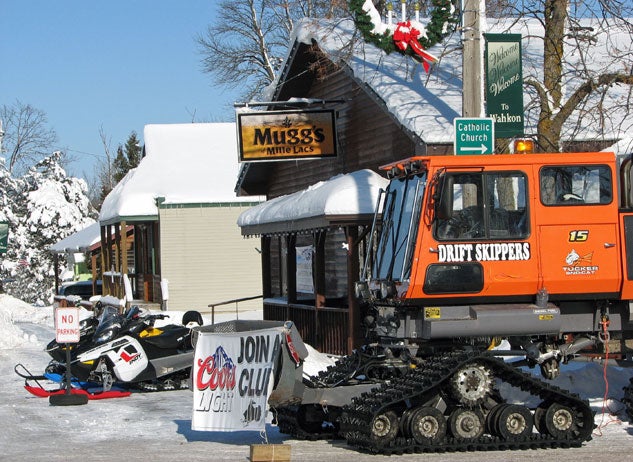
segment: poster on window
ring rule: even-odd
[[[227,333],[199,332],[194,357],[193,372],[193,412],[191,428],[196,431],[264,431],[268,399],[273,387],[274,376],[273,367],[280,350],[282,327],[252,331]]]
[[[314,246],[303,246],[301,247],[296,247],[296,290],[301,293],[312,294],[314,293],[313,278],[313,268],[312,261],[313,263]]]

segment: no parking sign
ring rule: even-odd
[[[79,342],[80,338],[79,313],[79,308],[75,307],[57,307],[55,311],[55,317],[56,339],[57,343],[75,343]]]

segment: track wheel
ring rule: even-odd
[[[394,411],[386,411],[374,417],[371,424],[371,436],[374,441],[384,444],[386,444],[394,440],[398,432],[398,417]]]
[[[485,418],[486,432],[493,435],[497,435],[497,431],[498,421],[497,417],[500,411],[504,409],[506,405],[505,403],[500,403],[502,404],[498,404],[492,408]]]
[[[460,439],[475,439],[480,437],[484,432],[484,419],[482,414],[479,410],[473,409],[458,408],[451,413],[448,423],[450,430],[453,436]]]
[[[473,363],[465,366],[458,370],[453,376],[451,380],[452,391],[455,398],[461,403],[467,406],[475,406],[481,403],[492,390],[493,380],[492,372],[485,366],[478,363]]]
[[[446,434],[447,426],[446,418],[438,409],[431,407],[421,407],[416,409],[410,417],[408,424],[409,432],[418,444],[424,444],[433,443],[442,440]]]
[[[545,419],[544,421],[545,414],[550,404],[543,402],[535,410],[533,419],[534,421],[534,425],[537,431],[542,434],[546,434],[548,433],[547,429],[545,425]]]
[[[547,410],[542,418],[546,429],[549,434],[557,438],[563,438],[571,434],[577,430],[577,421],[574,412],[569,407],[561,405],[557,403],[553,403]]]
[[[533,418],[529,409],[525,406],[506,404],[495,415],[495,433],[506,440],[518,439],[522,438],[532,433],[533,425]]]

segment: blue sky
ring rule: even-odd
[[[66,151],[76,160],[67,167],[68,173],[82,177],[92,177],[97,160],[106,158],[99,133],[101,127],[110,140],[112,149],[125,142],[132,130],[136,131],[142,142],[144,125],[154,123],[222,122],[234,120],[233,104],[237,97],[236,92],[214,87],[210,76],[201,71],[201,56],[195,40],[196,35],[204,33],[215,17],[216,0],[188,0],[181,2],[162,0],[110,0],[106,2],[79,0],[2,0],[0,11],[0,105],[20,102],[30,104],[46,113],[50,127],[56,131],[59,139],[57,148]]]

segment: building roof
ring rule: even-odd
[[[100,242],[100,227],[98,221],[89,225],[85,228],[76,232],[65,238],[50,246],[49,250],[54,253],[79,253],[87,251],[94,245]]]
[[[352,20],[339,20],[303,19],[292,32],[295,41],[308,45],[315,44],[333,62],[348,68],[354,79],[384,102],[386,108],[401,124],[428,144],[453,143],[453,119],[462,115],[462,50],[460,33],[456,33],[428,50],[440,59],[427,75],[421,65],[408,56],[395,52],[388,55],[377,47],[359,38]],[[607,33],[593,19],[583,19],[580,23],[584,31],[592,31],[592,60],[587,63],[581,61],[586,58],[567,46],[564,58],[563,85],[568,95],[584,75],[578,71],[581,65],[587,64],[593,73],[615,72],[630,73],[631,61],[624,59],[615,61],[611,52],[617,49],[619,54],[631,56],[633,49],[629,31],[619,24],[611,24]],[[609,118],[595,110],[579,115],[584,108],[579,108],[563,130],[563,139],[586,140],[618,140],[633,130],[633,120],[628,115],[628,105],[629,85],[614,85],[607,91],[602,105],[609,114]],[[506,18],[502,19],[489,19],[482,27],[483,33],[509,33],[522,34],[523,78],[531,77],[542,81],[543,69],[543,41],[544,31],[542,23],[535,19]],[[536,133],[537,109],[530,104],[529,95],[524,95],[526,111],[526,134]],[[274,100],[274,93],[290,78],[282,73],[279,78],[269,89],[265,100]],[[292,47],[285,66],[293,60],[297,47]],[[571,36],[571,40],[583,41]]]
[[[234,191],[235,181],[238,174],[238,163],[236,129],[234,123],[192,123],[190,124],[156,124],[146,125],[144,131],[145,155],[137,167],[129,171],[105,199],[100,211],[99,222],[103,225],[123,221],[131,222],[156,220],[158,216],[157,201],[168,204],[260,202],[260,197],[237,197]]]
[[[269,200],[242,212],[237,221],[243,235],[274,234],[297,232],[362,221],[371,221],[378,199],[380,189],[386,187],[388,180],[373,171],[367,169],[345,174],[340,174],[326,181],[319,182],[301,191]]]
[[[324,78],[314,71],[324,57],[338,65],[377,103],[377,107],[390,114],[400,126],[404,137],[408,136],[417,145],[452,145],[454,141],[454,118],[462,116],[462,36],[456,32],[441,43],[428,50],[439,59],[428,74],[413,58],[395,52],[388,54],[374,45],[363,41],[351,20],[306,19],[295,25],[283,70],[261,97],[261,101],[277,101],[305,97],[316,79]],[[565,49],[563,92],[568,95],[578,85],[581,66],[587,63],[593,73],[614,72],[630,73],[631,59],[614,60],[612,51],[616,50],[620,56],[633,56],[633,44],[630,39],[630,32],[618,24],[610,24],[608,34],[590,19],[583,19],[577,37],[570,34],[569,39],[579,41],[584,48],[591,44],[593,52],[588,62],[570,46]],[[592,105],[579,107],[563,127],[562,140],[612,142],[633,134],[633,118],[629,117],[631,87],[627,85],[613,85],[603,94],[595,94],[592,98],[599,100],[603,111],[585,110]],[[522,34],[522,59],[524,80],[530,78],[542,81],[543,67],[543,25],[535,19],[488,19],[482,26],[483,33],[507,33]],[[268,162],[248,162],[242,164],[236,189],[244,192],[261,193],[265,190],[265,181],[272,164]],[[526,135],[535,134],[538,115],[533,96],[526,92],[524,98]],[[316,94],[311,97],[328,98],[326,94]],[[314,54],[315,45],[320,50]]]

